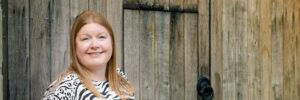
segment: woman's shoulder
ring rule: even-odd
[[[44,94],[43,99],[46,100],[53,99],[58,98],[56,99],[67,98],[74,98],[74,93],[75,89],[80,82],[80,81],[77,74],[73,73],[69,73],[71,74],[68,74],[61,78],[61,79],[59,78],[54,81],[49,85]]]

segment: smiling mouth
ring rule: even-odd
[[[96,57],[101,55],[103,52],[95,52],[91,53],[89,53],[87,54],[93,57]]]

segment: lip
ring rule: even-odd
[[[97,57],[101,55],[103,52],[91,52],[87,53],[87,54],[93,57]]]

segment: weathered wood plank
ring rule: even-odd
[[[235,66],[236,71],[235,75],[236,79],[235,81],[236,87],[236,99],[239,100],[247,100],[248,98],[248,88],[247,84],[248,82],[248,78],[249,72],[247,68],[250,67],[246,65],[247,61],[247,40],[246,42],[247,34],[247,15],[248,17],[247,8],[247,0],[239,0],[234,4],[236,5],[235,10],[234,22],[235,26],[235,35],[236,39],[235,44],[236,42],[235,49]]]
[[[158,8],[163,8],[165,10],[169,10],[169,2],[171,1],[167,0],[154,0],[154,6],[158,6]]]
[[[1,17],[0,22],[0,32],[2,32],[2,34],[0,34],[0,65],[1,63],[0,68],[0,99],[3,99],[3,92],[4,94],[3,89],[3,64],[2,66],[3,62],[3,57],[4,59],[3,54],[3,47],[4,49],[3,44],[3,32],[4,34],[3,27],[3,22],[2,7],[4,6],[1,6],[0,11],[0,19]],[[2,0],[0,0],[1,4],[2,2]]]
[[[8,79],[6,80],[8,83],[8,90],[3,92],[7,92],[7,100],[30,100],[30,95],[31,95],[29,87],[30,85],[29,79],[31,79],[29,70],[30,70],[29,63],[29,9],[29,1],[27,0],[21,0],[23,1],[15,0],[9,0],[8,3],[8,10],[7,27],[7,73]]]
[[[78,14],[80,14],[82,11],[87,10],[88,10],[88,1],[86,0],[72,0],[72,3],[70,0],[70,13],[71,21],[70,25],[72,25],[74,21],[74,20]]]
[[[8,76],[8,37],[7,39],[8,35],[8,1],[6,0],[1,0],[2,14],[2,24],[1,28],[4,30],[2,30],[3,34],[2,32],[3,38],[2,36],[3,46],[2,51],[3,49],[3,58],[2,67],[3,83],[3,100],[9,100],[8,97],[8,92],[9,88],[8,83],[9,85]]]
[[[236,4],[237,0],[229,0],[231,1],[227,1],[222,5],[224,5],[223,9],[224,13],[222,18],[223,18],[222,28],[223,32],[223,39],[222,43],[223,47],[223,50],[221,49],[223,52],[223,87],[223,94],[224,100],[237,100],[236,83],[237,76],[235,75],[236,71],[236,61],[235,57],[236,53],[236,44],[238,44],[237,39],[237,35],[235,31],[236,27],[236,21],[235,19],[236,15],[235,10],[236,12]],[[220,18],[222,16],[221,14]]]
[[[140,44],[140,68],[140,99],[143,100],[149,100],[153,99],[154,95],[154,81],[156,81],[154,78],[154,44],[155,36],[154,38],[155,26],[155,13],[152,11],[141,11],[140,14],[140,42],[139,40]]]
[[[30,22],[30,31],[29,29],[30,35],[29,34],[30,44],[30,64],[29,68],[30,72],[29,74],[30,82],[30,92],[30,100],[36,100],[41,99],[46,87],[50,84],[50,71],[49,71],[51,67],[50,62],[50,37],[51,39],[49,23],[50,22],[49,15],[49,11],[50,1],[48,0],[31,0],[30,3],[30,17],[32,18]]]
[[[222,100],[224,99],[223,94],[223,53],[223,36],[222,25],[223,23],[222,18],[223,12],[221,12],[223,8],[223,0],[211,0],[211,31],[211,53],[210,51],[211,59],[211,78],[212,86],[214,90],[215,94],[214,96],[215,100]],[[224,95],[227,96],[229,95]]]
[[[51,58],[50,62],[51,68],[50,74],[52,75],[50,77],[51,81],[54,81],[63,70],[69,65],[70,61],[69,50],[70,50],[69,45],[69,35],[70,27],[69,22],[70,24],[70,19],[69,10],[70,12],[69,5],[70,7],[69,2],[65,2],[61,0],[57,1],[53,0],[54,1],[50,1],[50,27],[51,41],[50,45],[51,49],[50,52]]]
[[[185,74],[185,99],[183,100],[196,100],[198,95],[196,90],[197,82],[197,68],[198,64],[197,60],[197,56],[195,56],[197,53],[198,48],[197,47],[197,32],[198,34],[197,28],[198,28],[197,24],[198,22],[196,21],[198,16],[196,15],[198,14],[189,13],[185,13],[184,16],[184,47],[185,45],[184,52],[184,58],[185,70],[184,68]]]
[[[184,95],[185,85],[185,79],[184,68],[185,70],[184,61],[185,61],[184,56],[184,15],[181,13],[171,12],[171,25],[170,44],[170,66],[172,67],[170,70],[170,94],[171,100],[176,100],[174,99],[180,100],[184,100],[185,94]]]
[[[140,57],[139,53],[140,45],[139,39],[140,35],[140,23],[139,19],[140,19],[139,11],[137,10],[124,10],[124,52],[124,63],[125,71],[128,77],[128,79],[132,84],[135,89],[135,99],[140,100],[139,96],[140,94],[140,67],[139,63]]]
[[[154,73],[156,81],[155,80],[155,85],[154,89],[155,97],[153,97],[153,99],[158,100],[166,100],[170,99],[170,79],[169,81],[170,75],[169,77],[170,71],[169,73],[170,68],[169,64],[170,60],[169,56],[170,46],[170,13],[162,12],[155,12],[155,30],[155,40],[154,49],[155,53],[154,58],[155,61],[154,66]]]
[[[248,54],[247,59],[247,65],[250,67],[246,68],[249,70],[249,74],[248,81],[249,79],[248,85],[249,89],[248,94],[248,100],[260,100],[261,95],[261,79],[260,81],[261,72],[259,48],[260,39],[259,26],[260,28],[259,19],[259,4],[257,4],[258,0],[251,0],[247,2],[248,17],[247,28],[248,32],[247,37],[247,46],[248,44],[247,50]]]
[[[272,46],[271,42],[272,38],[271,33],[271,24],[272,20],[271,11],[271,0],[264,0],[260,1],[260,34],[261,32],[260,37],[260,54],[262,74],[261,80],[262,84],[261,83],[262,89],[262,95],[261,93],[262,98],[260,99],[265,100],[269,100],[271,95],[270,92],[271,88],[271,77],[272,57]]]
[[[169,9],[172,11],[182,11],[184,8],[185,1],[183,0],[170,0],[169,3]]]
[[[153,7],[154,5],[154,1],[156,0],[139,0],[139,3],[140,7],[143,6],[149,8]]]
[[[198,60],[198,72],[199,76],[201,75],[209,77],[210,75],[209,56],[209,33],[210,35],[209,26],[209,0],[199,0],[198,3]]]
[[[282,88],[283,82],[283,67],[284,69],[283,62],[283,22],[283,14],[284,16],[283,9],[283,0],[277,0],[273,2],[272,9],[272,89],[270,99],[273,100],[282,100],[284,99],[282,96],[283,86]]]
[[[107,14],[107,4],[108,0],[88,0],[88,9],[90,10],[94,10],[98,12],[99,13],[101,13],[105,18]],[[118,0],[116,1],[120,1],[122,0]]]
[[[294,13],[295,11],[294,17],[295,15],[294,20],[294,25],[295,23],[294,31],[295,29],[294,33],[296,36],[296,41],[297,41],[295,45],[296,45],[296,53],[295,58],[296,56],[295,61],[296,59],[295,64],[295,90],[296,88],[295,94],[296,92],[295,100],[300,100],[300,57],[299,59],[300,55],[300,2],[299,0],[295,0],[295,8]]]
[[[199,0],[185,0],[184,3],[184,7],[183,8],[189,11],[197,11],[198,9],[198,4]],[[208,6],[208,5],[207,4],[207,6]]]
[[[107,3],[107,19],[113,29],[115,38],[116,50],[116,54],[117,58],[116,59],[117,67],[123,67],[123,5],[122,1],[124,0],[108,0]]]
[[[138,9],[139,7],[139,0],[123,0],[123,5],[124,9],[130,9],[128,8],[134,9]]]
[[[291,100],[294,99],[296,93],[295,88],[295,62],[296,54],[295,56],[296,44],[296,40],[295,36],[296,36],[293,30],[294,26],[293,24],[294,22],[293,18],[294,16],[294,0],[288,0],[284,1],[284,21],[283,28],[284,26],[283,42],[283,50],[284,54],[283,61],[284,64],[283,75],[283,98],[289,100],[287,99]]]

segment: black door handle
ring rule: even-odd
[[[206,77],[202,76],[198,78],[197,85],[197,89],[198,95],[200,95],[202,99],[203,100],[212,100],[213,98],[214,92],[212,87],[211,86],[210,80]]]

